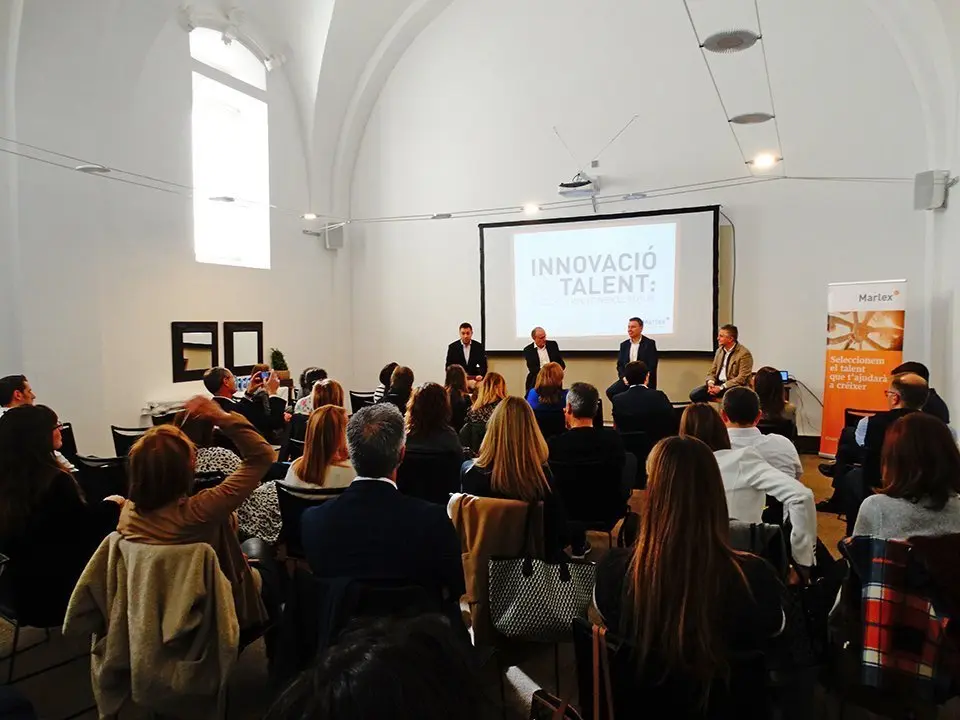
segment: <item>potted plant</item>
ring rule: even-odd
[[[282,351],[276,348],[270,348],[270,360],[272,369],[275,371],[279,379],[284,380],[290,380],[290,371]]]

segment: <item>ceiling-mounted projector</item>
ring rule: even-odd
[[[600,183],[599,178],[592,178],[588,176],[583,172],[579,172],[570,182],[559,183],[558,192],[561,196],[569,198],[590,197],[594,196],[600,189]]]

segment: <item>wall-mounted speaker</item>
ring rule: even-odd
[[[916,174],[914,189],[914,204],[916,210],[934,210],[944,207],[950,171],[932,170]]]
[[[345,226],[342,225],[327,229],[325,239],[325,245],[327,250],[338,250],[344,248],[345,244]]]

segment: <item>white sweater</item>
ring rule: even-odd
[[[771,495],[783,504],[785,514],[792,524],[790,542],[792,558],[801,566],[813,566],[817,527],[816,511],[812,491],[797,480],[774,468],[751,446],[737,449],[719,450],[714,453],[720,468],[725,490],[730,518],[751,523],[760,523],[766,495]]]

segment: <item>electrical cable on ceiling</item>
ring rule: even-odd
[[[786,174],[785,163],[783,156],[783,148],[774,98],[768,60],[765,48],[766,40],[762,28],[758,0],[754,0],[757,25],[764,65],[764,71],[766,78],[771,107],[771,111],[777,138],[778,149],[780,157],[780,164],[784,174]]]

